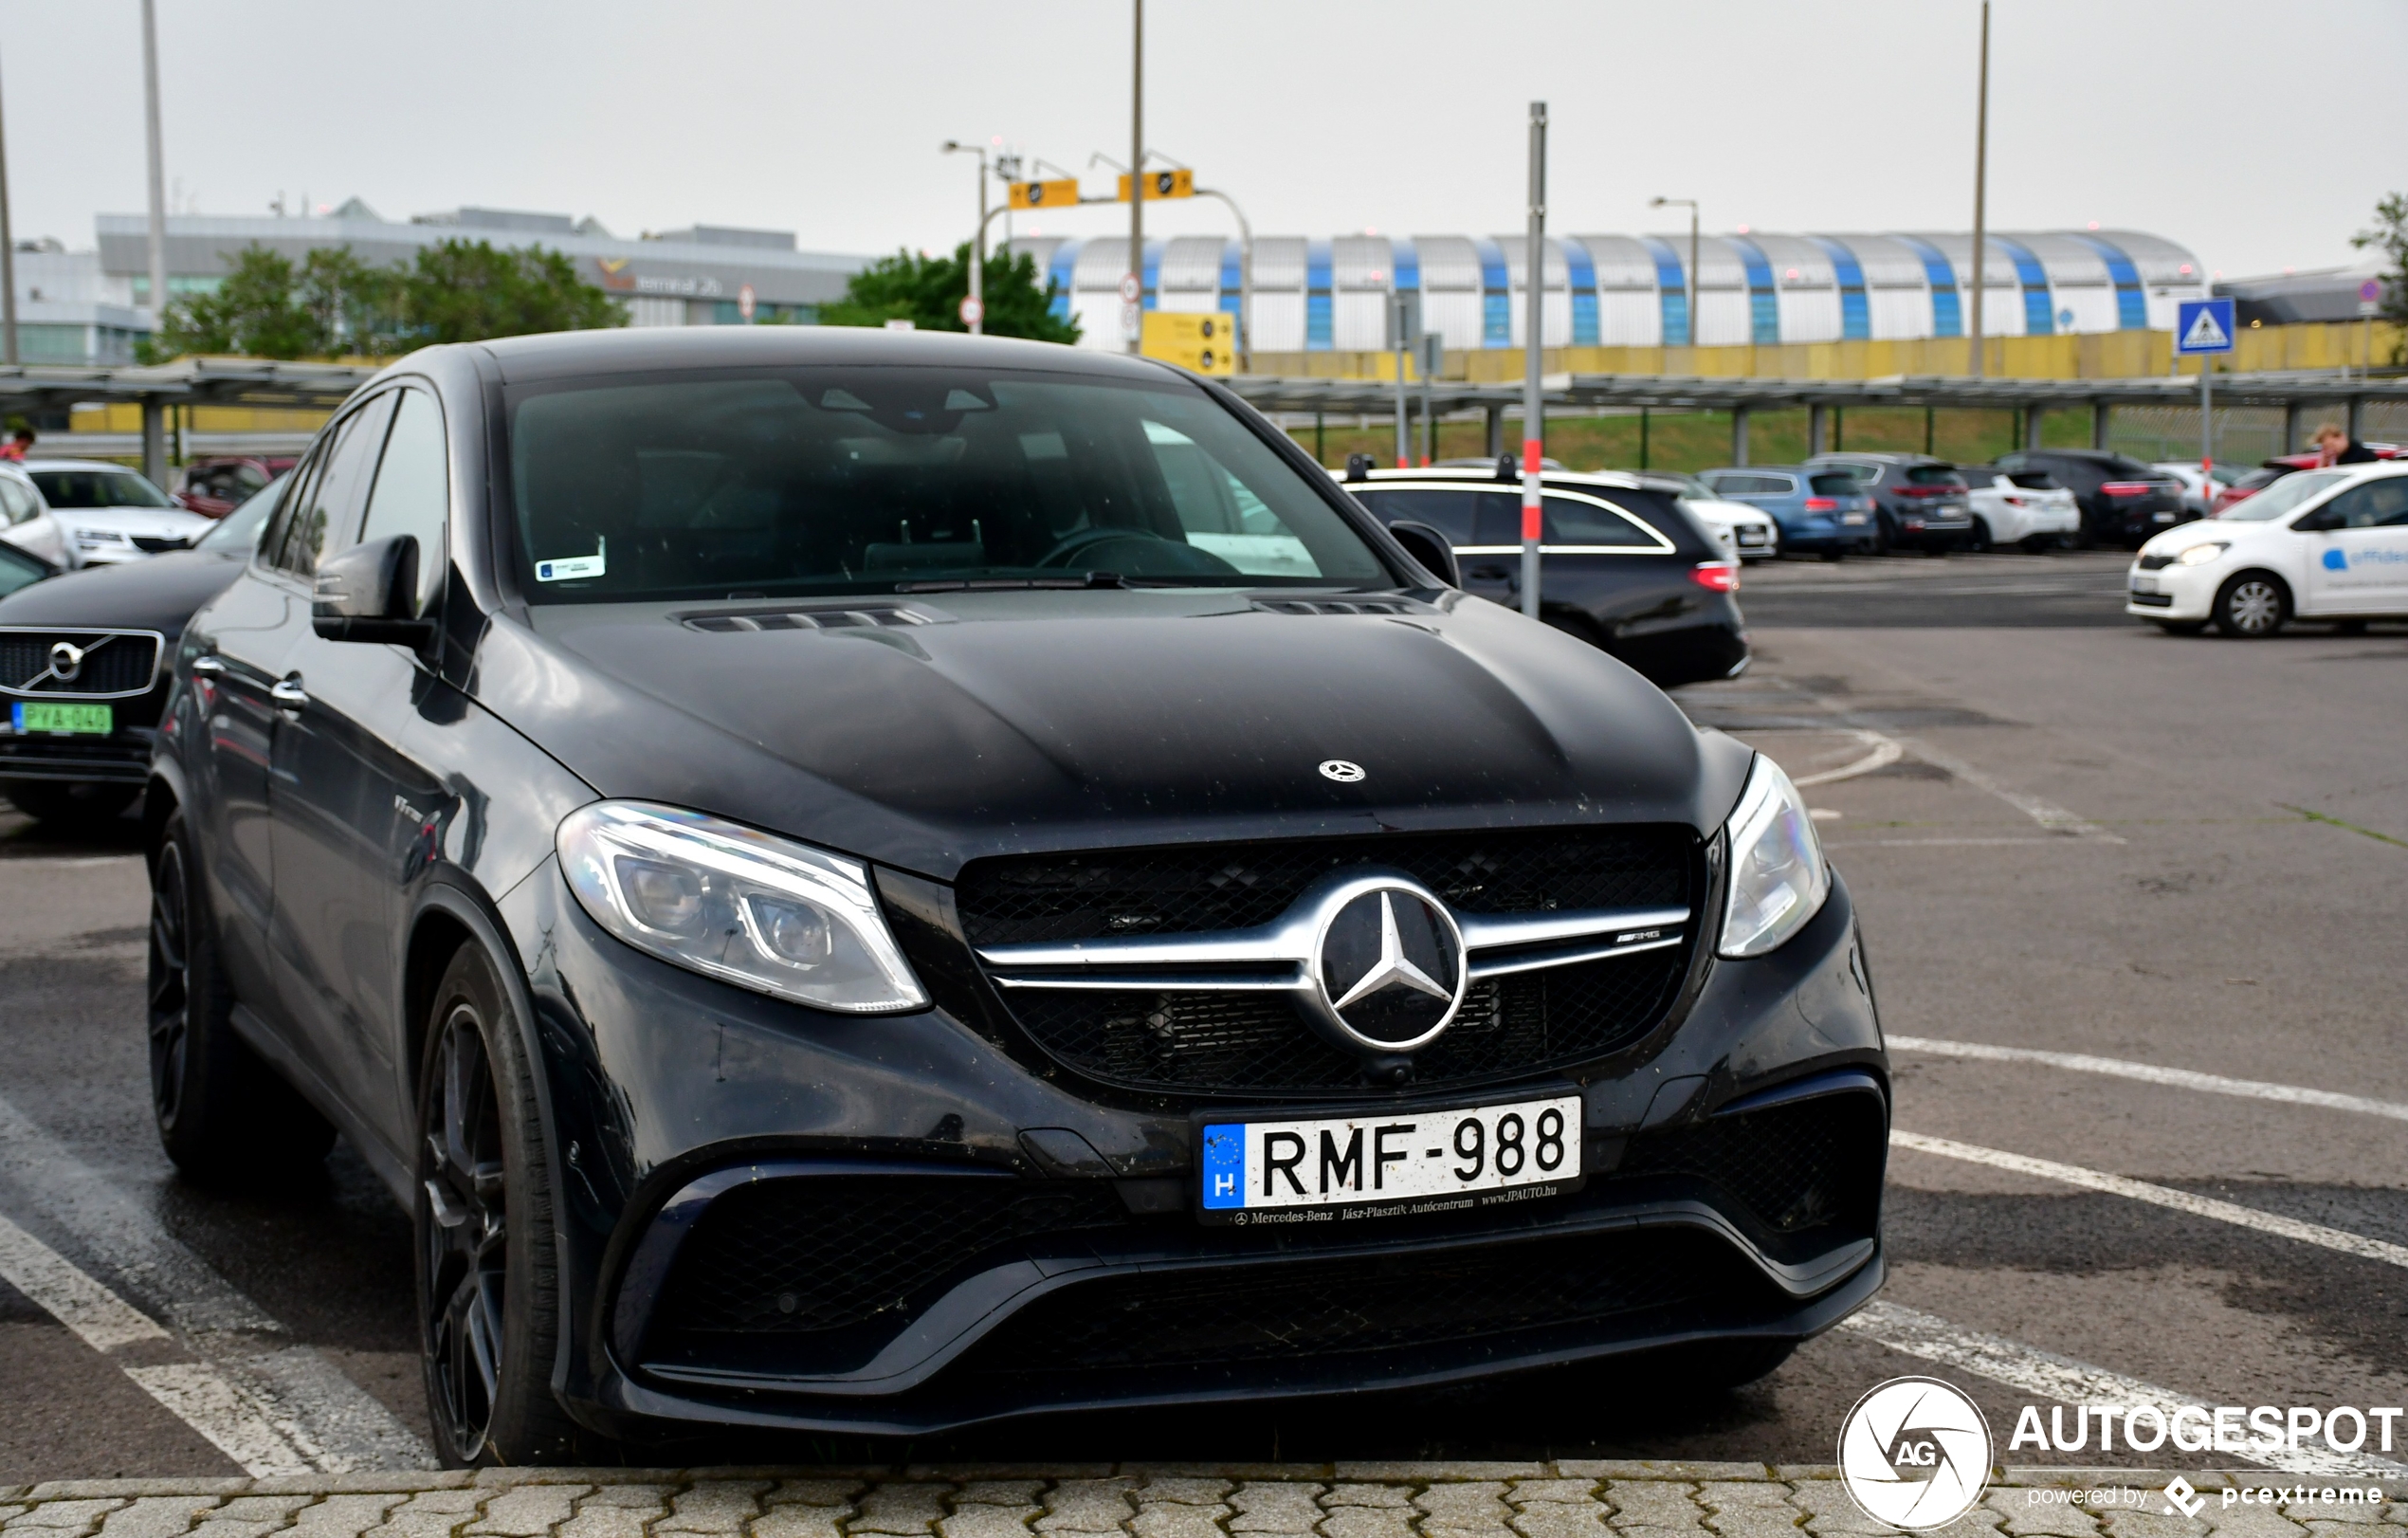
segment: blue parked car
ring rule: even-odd
[[[1699,477],[1718,496],[1758,507],[1772,517],[1779,525],[1781,551],[1815,552],[1831,560],[1842,559],[1849,552],[1869,553],[1875,547],[1877,532],[1875,499],[1854,477],[1843,471],[1805,467],[1743,467],[1705,470]]]

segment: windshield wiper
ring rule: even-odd
[[[906,594],[966,591],[1122,589],[1131,585],[1119,574],[1106,571],[1092,571],[1077,577],[939,579],[904,582],[896,585],[895,592]]]

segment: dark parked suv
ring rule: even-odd
[[[1973,525],[1968,485],[1953,464],[1925,455],[1905,453],[1835,453],[1813,457],[1805,462],[1810,468],[1842,470],[1852,475],[1873,499],[1875,510],[1874,550],[1915,549],[1937,555],[1961,547],[1970,540]]]
[[[1646,487],[1633,475],[1553,473],[1543,476],[1541,587],[1542,618],[1614,655],[1662,687],[1734,676],[1744,669],[1749,654],[1743,620],[1735,598],[1741,570],[1681,507],[1676,493]],[[1386,523],[1415,522],[1442,533],[1457,559],[1464,590],[1512,607],[1520,606],[1522,490],[1492,465],[1482,469],[1355,470],[1346,488]]]
[[[2073,492],[2083,514],[2084,535],[2089,541],[2122,545],[2136,550],[2157,532],[2201,516],[2185,506],[2181,481],[2127,456],[2106,450],[2046,449],[2017,451],[1998,456],[1997,467],[2009,472],[2041,471]]]
[[[451,1464],[612,1457],[612,1443],[727,1427],[903,1435],[1039,1412],[1351,1393],[1667,1350],[1698,1382],[1759,1376],[1877,1289],[1888,1078],[1854,913],[1786,776],[1594,648],[1452,587],[1308,458],[1226,389],[1146,359],[936,333],[770,327],[575,333],[423,350],[376,375],[317,437],[241,576],[183,629],[151,788],[151,1082],[160,1136],[178,1165],[221,1176],[305,1169],[341,1130],[410,1214],[425,1379],[438,1452]]]

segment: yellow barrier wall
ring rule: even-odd
[[[1573,347],[1543,350],[1544,372],[1672,376],[1861,379],[1896,375],[1962,375],[1967,372],[1968,347],[1961,338],[1724,347]],[[2197,362],[2185,359],[2176,371],[2170,332],[2121,331],[2048,337],[1998,337],[1985,343],[1985,375],[2012,378],[2125,378],[2198,372]],[[2401,343],[2401,328],[2390,323],[2332,322],[2248,329],[2239,334],[2235,352],[2216,360],[2219,373],[2359,368],[2388,362]],[[1252,373],[1288,376],[1393,380],[1396,375],[1393,353],[1257,353],[1251,357]],[[1523,355],[1516,350],[1449,351],[1443,377],[1487,383],[1517,383],[1523,378]]]

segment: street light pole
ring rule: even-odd
[[[1984,375],[1984,329],[1983,313],[1985,264],[1986,176],[1986,138],[1990,0],[1982,0],[1980,10],[1979,71],[1978,90],[1977,156],[1970,302],[1971,317],[1969,353],[1969,375],[1978,378]]]
[[[155,0],[142,0],[141,9],[149,193],[148,220],[150,299],[155,330],[163,329],[166,302],[165,207]]]
[[[1528,174],[1529,177],[1525,266],[1527,285],[1521,579],[1523,612],[1535,619],[1541,613],[1541,463],[1543,451],[1543,390],[1541,351],[1543,312],[1546,103],[1535,101],[1529,107]]]
[[[1691,227],[1689,247],[1688,289],[1687,327],[1687,345],[1698,346],[1701,288],[1699,265],[1701,245],[1699,205],[1697,200],[1658,196],[1651,199],[1650,207],[1685,206],[1689,210]]]
[[[969,322],[968,329],[971,335],[983,335],[982,278],[986,256],[986,234],[988,223],[988,163],[986,146],[966,144],[957,140],[947,140],[941,147],[942,153],[972,153],[976,155],[978,163],[977,184],[979,215],[971,261],[968,290],[978,317]]]
[[[0,124],[0,360],[10,366],[18,365],[21,361],[13,260],[14,247],[6,176],[5,127]]]
[[[1143,270],[1143,172],[1144,151],[1143,119],[1143,0],[1133,0],[1132,153],[1130,160],[1130,233],[1123,322],[1126,349],[1132,355],[1140,351],[1144,288]]]

